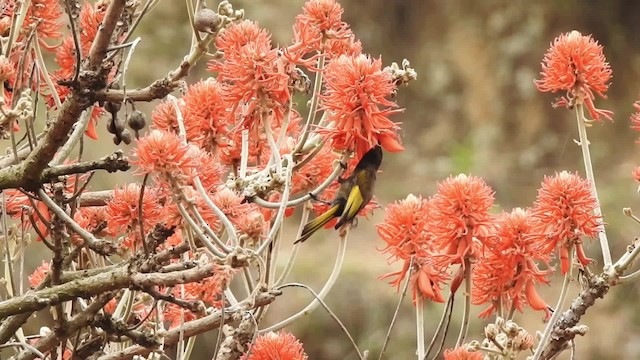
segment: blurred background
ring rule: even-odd
[[[640,1],[549,1],[499,0],[477,1],[411,0],[395,1],[373,0],[340,0],[345,10],[343,18],[362,42],[364,52],[383,59],[385,65],[408,58],[418,74],[418,80],[401,89],[396,100],[406,111],[393,119],[402,122],[405,153],[386,154],[377,186],[377,196],[382,206],[411,194],[433,195],[439,180],[461,172],[483,177],[496,192],[497,210],[531,206],[543,176],[562,170],[584,172],[580,150],[574,142],[578,135],[573,112],[550,107],[556,95],[536,91],[533,81],[539,77],[540,63],[551,41],[562,32],[574,30],[593,35],[602,45],[613,70],[613,78],[607,99],[596,99],[596,107],[615,111],[615,123],[596,124],[588,130],[599,193],[614,258],[618,257],[638,233],[636,225],[622,214],[622,207],[640,208],[636,185],[630,173],[639,162],[635,141],[640,135],[629,129],[629,116],[640,93]],[[399,295],[378,276],[398,270],[401,264],[390,264],[378,251],[382,246],[374,226],[383,219],[383,210],[377,210],[370,221],[361,220],[357,229],[351,233],[345,268],[327,301],[362,348],[371,350],[371,358],[377,358]],[[640,290],[640,283],[619,286],[589,311],[582,321],[591,328],[587,336],[576,340],[577,359],[640,359],[640,315],[636,300]],[[163,1],[147,18],[137,32],[141,39],[127,77],[127,86],[145,86],[176,66],[189,49],[190,34],[184,1]],[[345,336],[325,312],[319,309],[289,328],[300,338],[310,359],[356,359]],[[249,0],[232,2],[235,8],[244,8],[246,16],[272,31],[275,44],[288,44],[292,37],[291,27],[304,2],[300,0]],[[327,230],[302,246],[291,280],[304,282],[319,290],[331,271],[337,248],[337,235]],[[415,316],[409,295],[404,302],[386,354],[389,359],[412,359],[415,351]],[[303,308],[312,298],[301,289],[288,289],[270,310],[269,322],[274,322]],[[532,333],[543,330],[542,314],[529,311],[516,315],[516,321]],[[430,304],[426,309],[427,343],[439,319],[443,306]],[[87,158],[99,157],[116,149],[109,140],[86,146]],[[198,340],[194,360],[210,359],[214,336]],[[94,188],[109,188],[131,179],[109,175],[94,182]],[[481,340],[485,322],[474,316],[468,338]],[[448,346],[453,346],[459,325],[460,303],[456,306]],[[540,289],[549,304],[555,304],[559,288],[553,286]],[[597,259],[596,269],[602,264],[596,240],[587,246],[587,255]],[[191,83],[207,75],[202,61],[187,80]],[[280,256],[284,266],[289,250],[288,246]],[[147,104],[142,107],[149,115],[155,104]],[[574,283],[570,297],[579,292],[579,285]],[[102,139],[111,138],[100,125]],[[295,231],[296,223],[290,222],[288,231]]]

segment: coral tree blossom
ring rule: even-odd
[[[189,156],[189,147],[180,140],[177,134],[158,130],[152,130],[145,136],[137,141],[137,145],[136,154],[138,158],[134,163],[139,166],[142,173],[147,174],[155,172],[171,178],[179,178],[190,174],[196,165],[194,159]]]
[[[486,245],[493,224],[494,216],[489,213],[494,201],[494,192],[481,178],[460,174],[454,177],[450,177],[439,184],[437,193],[433,197],[431,201],[431,210],[429,220],[429,230],[431,234],[437,241],[437,250],[443,251],[445,254],[453,256],[452,263],[460,263],[463,258],[479,256],[475,243],[479,242]]]
[[[243,355],[242,360],[272,360],[276,359],[287,360],[305,360],[308,358],[304,351],[302,344],[298,341],[294,335],[286,332],[271,332],[258,336],[251,347],[249,354]]]
[[[134,249],[134,240],[139,239],[139,231],[134,231],[140,224],[140,220],[138,207],[140,202],[140,194],[141,188],[140,184],[135,183],[131,183],[121,188],[116,188],[112,198],[107,205],[106,210],[108,222],[108,231],[113,235],[128,233],[128,237],[124,239],[124,246],[131,249]],[[156,224],[162,221],[163,217],[162,209],[159,206],[158,192],[152,188],[146,188],[143,199],[142,208],[144,227],[148,231]]]
[[[535,288],[534,283],[548,283],[546,277],[550,271],[543,271],[538,268],[536,261],[548,262],[549,255],[541,251],[532,232],[532,219],[529,210],[517,208],[511,212],[502,214],[496,219],[495,235],[488,238],[488,246],[484,250],[484,255],[473,268],[472,278],[474,286],[472,290],[472,302],[477,305],[490,303],[489,307],[480,314],[481,318],[490,316],[501,306],[505,309],[515,309],[522,312],[525,301],[534,309],[545,312],[546,317],[551,316],[548,307],[538,294]]]
[[[449,349],[445,350],[444,354],[444,360],[482,360],[485,358],[481,352],[472,352],[462,347],[454,349]]]
[[[534,230],[542,253],[551,253],[554,249],[559,248],[559,256],[562,274],[568,273],[570,264],[569,255],[575,246],[577,258],[582,265],[588,265],[591,261],[585,256],[582,244],[584,237],[595,238],[601,229],[601,219],[593,214],[597,206],[597,200],[592,191],[591,183],[575,174],[564,171],[550,177],[545,177],[537,197],[532,213],[534,220]]]
[[[341,18],[343,11],[341,5],[334,0],[312,0],[305,3],[302,14],[297,15],[295,21],[293,28],[294,36],[294,44],[287,49],[291,54],[300,57],[308,53],[315,51],[324,52],[331,59],[343,54],[356,55],[361,53],[361,45],[359,41],[355,40],[353,33],[349,27]]]
[[[427,223],[430,205],[429,200],[410,194],[407,198],[389,205],[385,210],[385,217],[383,223],[377,225],[380,238],[388,245],[381,252],[390,254],[390,261],[403,260],[403,268],[399,271],[390,273],[382,276],[381,279],[394,278],[390,283],[398,288],[403,280],[409,273],[414,301],[418,295],[436,302],[445,302],[440,289],[440,284],[446,280],[446,275],[441,269],[447,265],[440,262],[446,258],[433,256],[430,242],[431,238],[427,230]],[[411,261],[412,255],[415,259],[411,268]]]
[[[635,131],[640,131],[640,100],[634,103],[633,106],[636,112],[630,116],[631,125],[630,128]],[[635,141],[637,142],[635,143],[640,143],[640,139]]]
[[[329,126],[318,131],[331,141],[333,148],[339,150],[355,150],[356,158],[361,158],[367,151],[378,143],[387,151],[395,152],[404,150],[398,138],[399,125],[387,118],[391,115],[400,112],[396,103],[388,99],[397,89],[390,73],[381,69],[381,60],[364,55],[353,56],[343,55],[329,62],[324,71],[325,87],[321,105],[328,114]]]
[[[593,102],[595,98],[594,92],[604,99],[612,73],[610,66],[603,53],[603,47],[590,36],[585,36],[575,30],[569,33],[562,34],[555,39],[546,53],[542,62],[541,79],[535,82],[538,89],[543,92],[549,92],[565,91],[567,95],[560,98],[554,105],[570,107],[579,104],[585,104],[592,118],[599,121],[601,116],[612,121],[613,112],[596,108]]]

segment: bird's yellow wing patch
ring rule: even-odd
[[[342,217],[345,221],[349,221],[354,218],[357,214],[364,200],[359,185],[354,185],[349,195]]]

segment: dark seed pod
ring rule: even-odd
[[[143,129],[146,125],[146,118],[145,114],[138,110],[136,110],[132,112],[128,118],[128,125],[132,130],[137,131]]]
[[[128,145],[131,143],[132,139],[131,133],[129,130],[125,129],[120,135],[121,141]]]
[[[113,119],[112,119],[107,122],[107,129],[109,133],[116,134],[115,121],[114,123]]]
[[[107,102],[104,107],[106,111],[107,111],[112,114],[116,113],[120,110],[121,106],[121,103],[109,102]]]
[[[113,141],[115,145],[119,145],[120,144],[122,140],[121,139],[118,135],[114,135],[113,137]]]
[[[196,13],[194,19],[194,26],[198,31],[203,32],[210,33],[214,32],[219,25],[220,20],[218,14],[214,11],[207,8],[203,8]]]

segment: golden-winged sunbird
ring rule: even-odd
[[[305,225],[299,239],[293,243],[303,242],[332,219],[339,216],[339,220],[335,226],[335,229],[339,229],[343,225],[351,223],[359,212],[367,205],[372,198],[377,171],[381,164],[383,155],[381,145],[376,145],[366,153],[362,157],[351,175],[347,179],[338,178],[340,185],[336,193],[334,200],[330,203],[331,207],[328,210]]]

